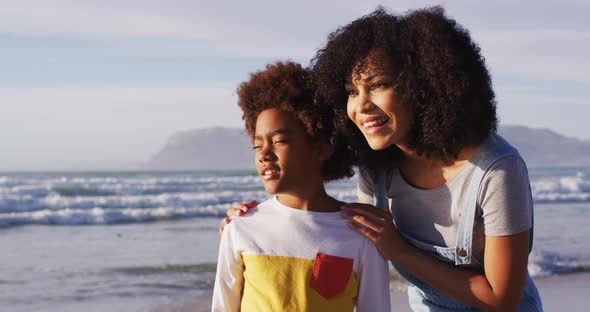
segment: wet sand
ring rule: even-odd
[[[542,298],[545,311],[582,311],[587,309],[588,301],[588,294],[590,294],[590,273],[579,273],[575,274],[571,274],[539,278],[535,280]],[[203,294],[174,302],[170,302],[154,308],[151,312],[186,312],[190,311],[201,312],[210,311],[211,294]],[[391,301],[392,307],[391,311],[402,312],[411,312],[407,300],[406,293],[398,290],[391,292]]]

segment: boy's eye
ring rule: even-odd
[[[378,82],[371,85],[371,90],[379,89],[382,88],[386,87],[386,84],[381,82]]]
[[[281,143],[285,143],[288,142],[284,139],[278,139],[274,141],[273,144]]]
[[[262,147],[262,145],[254,145],[253,148],[255,150],[263,148]]]

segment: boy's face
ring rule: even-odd
[[[257,118],[255,131],[254,144],[256,169],[263,182],[266,191],[271,194],[290,193],[295,195],[306,186],[313,185],[322,180],[321,175],[321,168],[324,157],[320,151],[319,144],[315,144],[309,141],[305,129],[295,117],[290,113],[277,108],[271,108],[261,112]]]

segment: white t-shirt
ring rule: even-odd
[[[349,228],[346,220],[341,217],[339,212],[332,213],[305,211],[285,206],[274,197],[255,207],[243,216],[235,218],[226,226],[221,240],[212,307],[214,311],[320,311],[353,311],[354,307],[359,311],[390,311],[388,264],[370,241]]]

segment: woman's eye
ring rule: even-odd
[[[275,140],[273,143],[273,144],[282,143],[286,143],[286,140],[282,139],[277,139],[279,140]]]
[[[257,150],[262,148],[262,146],[260,145],[256,145],[252,147],[252,149]]]
[[[356,95],[356,91],[351,89],[347,89],[346,92],[346,93],[348,96],[352,96]]]

